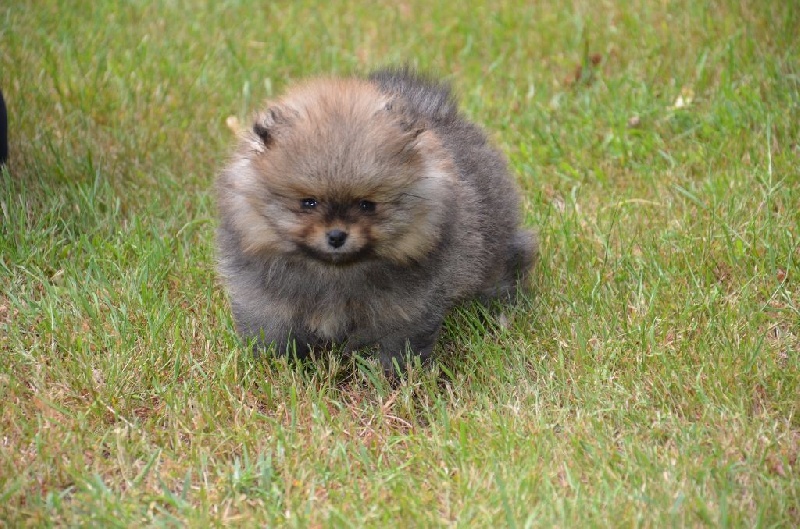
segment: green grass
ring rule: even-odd
[[[800,524],[800,166],[800,8],[795,1],[677,1],[440,3],[436,2],[64,2],[45,0],[0,6],[0,84],[9,105],[12,160],[0,179],[0,526],[77,526],[205,525],[546,527],[619,526],[796,526]],[[214,275],[212,182],[233,141],[224,119],[248,114],[292,81],[311,75],[365,73],[373,67],[406,61],[452,80],[466,113],[485,126],[510,159],[525,196],[526,223],[540,230],[542,251],[531,296],[508,310],[508,326],[472,307],[452,314],[438,349],[440,361],[431,369],[417,368],[396,388],[370,365],[320,361],[309,369],[251,358],[234,334],[228,303]]]

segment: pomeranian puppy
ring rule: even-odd
[[[296,87],[257,116],[252,127],[241,132],[237,150],[216,181],[220,221],[217,237],[219,268],[228,291],[238,333],[261,349],[273,344],[279,352],[306,357],[310,352],[340,344],[345,352],[369,348],[388,373],[404,363],[408,352],[429,359],[446,313],[457,303],[471,299],[512,298],[538,255],[535,234],[520,227],[519,197],[501,153],[489,145],[483,132],[460,115],[448,86],[403,68],[376,72],[367,79],[318,79]]]

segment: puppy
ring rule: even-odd
[[[513,298],[537,256],[537,239],[532,232],[520,227],[519,197],[501,153],[489,145],[481,130],[461,116],[447,85],[421,76],[408,69],[390,69],[374,73],[369,78],[317,79],[295,87],[257,116],[251,128],[242,131],[236,152],[218,176],[216,188],[220,220],[217,236],[219,268],[228,291],[238,333],[261,349],[273,344],[278,352],[303,356],[339,343],[345,352],[369,348],[387,372],[402,366],[409,353],[429,359],[446,313],[456,304],[471,299]]]

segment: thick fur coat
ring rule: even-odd
[[[429,358],[446,314],[455,304],[476,297],[483,300],[513,296],[537,256],[537,243],[533,233],[520,227],[519,197],[502,155],[488,143],[482,131],[461,116],[447,86],[404,69],[379,71],[366,79],[318,79],[296,87],[257,116],[253,126],[242,133],[236,152],[216,180],[220,221],[217,240],[220,271],[228,291],[238,332],[260,348],[274,344],[278,351],[300,356],[340,343],[346,351],[369,348],[388,371],[409,352]]]

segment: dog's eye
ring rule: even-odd
[[[358,204],[358,206],[361,211],[369,213],[370,212],[374,212],[376,207],[376,203],[366,200],[360,200]]]
[[[316,207],[318,203],[316,199],[312,198],[304,198],[302,199],[301,200],[301,207],[304,209],[312,209]]]

